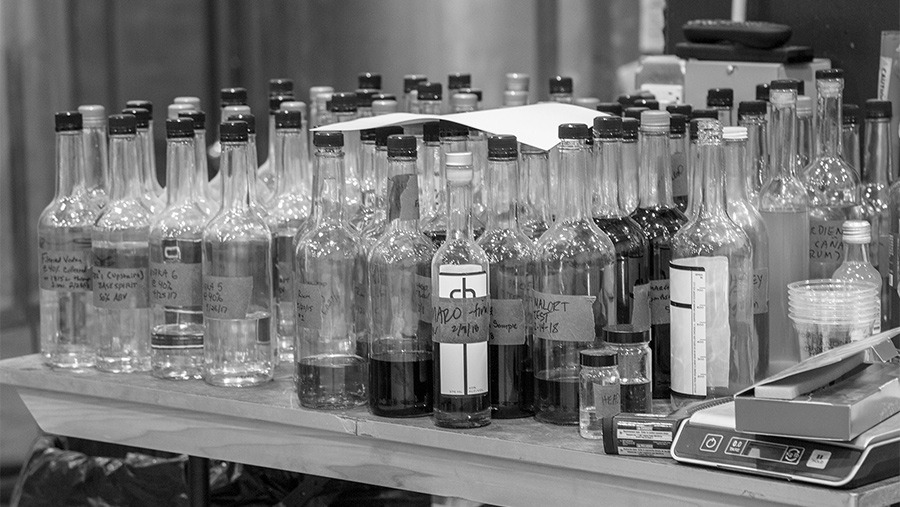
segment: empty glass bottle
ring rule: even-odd
[[[373,116],[372,108],[373,96],[380,90],[372,88],[363,88],[361,87],[355,91],[357,99],[357,117],[360,118],[369,117]]]
[[[811,97],[799,94],[796,102],[797,134],[797,167],[801,169],[806,168],[812,161],[816,154],[816,142],[813,128],[814,124],[813,119],[813,102]]]
[[[309,125],[312,128],[324,125],[321,121],[320,116],[324,113],[325,101],[330,99],[330,94],[334,93],[334,88],[330,86],[314,86],[309,89]],[[312,146],[312,138],[313,132],[309,132],[310,137],[308,146]]]
[[[573,81],[571,77],[556,76],[549,79],[549,97],[551,102],[573,103]]]
[[[599,345],[599,336],[613,310],[615,279],[615,248],[607,235],[598,228],[591,217],[588,166],[590,156],[586,141],[591,134],[585,124],[564,124],[559,127],[559,174],[556,221],[537,241],[532,309],[534,329],[533,362],[536,383],[535,416],[539,421],[557,424],[573,425],[579,422],[579,351]]]
[[[870,262],[869,253],[869,244],[871,240],[871,227],[869,223],[863,220],[849,220],[843,223],[843,232],[844,254],[842,263],[837,270],[833,273],[832,278],[840,280],[857,281],[862,281],[870,283],[876,286],[879,292],[879,299],[877,303],[879,310],[881,306],[880,295],[882,287],[882,280],[880,275]],[[880,333],[882,325],[880,310],[873,321],[872,334]]]
[[[843,252],[841,240],[841,224],[850,217],[854,207],[859,204],[859,180],[851,167],[842,159],[841,118],[842,107],[843,71],[839,69],[816,70],[816,82],[818,95],[817,156],[803,171],[801,178],[806,187],[809,198],[810,231],[809,235],[810,279],[828,278],[841,263]]]
[[[364,248],[360,239],[346,224],[344,190],[344,135],[339,132],[315,132],[316,156],[314,170],[314,198],[311,224],[297,240],[294,279],[296,311],[296,328],[297,392],[302,406],[320,409],[343,409],[362,405],[367,402],[367,372],[368,346],[366,312],[367,301],[366,284],[367,273]]]
[[[368,276],[370,299],[371,344],[369,351],[369,407],[373,414],[390,417],[426,416],[432,412],[433,402],[432,314],[430,266],[434,251],[431,241],[419,232],[416,140],[414,136],[393,135],[387,138],[389,187],[387,207],[388,225],[372,248],[368,264]]]
[[[488,367],[488,346],[490,327],[490,290],[488,274],[489,264],[487,254],[474,240],[472,220],[472,194],[473,164],[471,152],[445,152],[444,158],[448,190],[448,226],[446,239],[436,252],[431,264],[433,320],[434,390],[434,422],[437,426],[455,428],[472,428],[488,425],[491,420]]]
[[[446,206],[444,201],[445,193],[441,186],[442,178],[441,173],[442,169],[440,153],[439,122],[427,122],[422,125],[422,135],[418,151],[420,203],[420,230],[426,230],[426,224],[437,219],[437,215],[443,215]]]
[[[638,132],[640,128],[640,121],[633,118],[623,118],[621,144],[621,154],[622,160],[618,175],[619,206],[624,212],[631,214],[637,209],[639,202],[639,187],[638,182],[640,154],[638,139]]]
[[[707,107],[717,111],[719,120],[722,126],[729,126],[733,124],[733,110],[734,94],[732,88],[713,88],[708,90],[707,97]]]
[[[367,251],[384,230],[387,223],[387,211],[385,205],[387,201],[388,181],[388,152],[387,141],[390,136],[403,134],[403,128],[399,126],[387,126],[375,129],[375,153],[374,158],[375,188],[373,194],[371,212],[363,223],[359,234]]]
[[[359,233],[374,214],[377,207],[375,200],[376,188],[378,184],[375,165],[376,145],[376,129],[365,129],[360,131],[360,151],[358,156],[361,178],[361,190],[362,198],[361,205],[349,220],[351,227]]]
[[[104,106],[99,105],[83,105],[78,107],[78,112],[82,114],[83,122],[84,157],[84,182],[86,190],[98,207],[102,209],[107,204],[109,193],[107,129],[106,123],[107,119]]]
[[[212,197],[208,182],[208,165],[206,151],[206,131],[205,127],[206,117],[205,113],[197,110],[178,113],[180,118],[188,118],[192,120],[194,128],[194,144],[195,155],[194,172],[192,176],[191,193],[193,202],[210,218],[218,211],[219,200]]]
[[[850,104],[844,103],[842,106],[842,143],[843,151],[841,155],[845,162],[853,168],[855,173],[861,180],[864,176],[862,170],[863,169],[860,151],[860,108],[855,104]]]
[[[763,185],[770,177],[769,163],[768,130],[768,113],[767,108],[768,102],[757,101],[742,101],[738,107],[738,125],[747,128],[747,162],[745,187],[748,200],[754,207],[758,206],[759,193]]]
[[[167,206],[154,220],[149,233],[150,262],[151,346],[151,372],[158,378],[181,380],[200,378],[204,355],[203,350],[204,327],[202,307],[202,233],[209,216],[194,202],[192,189],[195,170],[194,121],[188,118],[166,120],[167,146]]]
[[[518,148],[515,136],[493,135],[488,138],[488,162],[485,178],[486,201],[489,205],[485,232],[477,242],[488,256],[489,266],[491,309],[489,352],[489,366],[492,418],[514,418],[532,415],[534,381],[530,352],[532,332],[527,312],[531,289],[534,258],[534,244],[519,228],[517,199],[519,194]]]
[[[224,186],[222,207],[204,228],[202,238],[203,316],[205,324],[203,380],[213,385],[229,387],[244,387],[262,384],[272,379],[274,367],[272,337],[273,289],[272,242],[269,228],[256,210],[253,182],[256,174],[255,154],[251,152],[248,124],[242,121],[227,121],[220,124],[221,158],[220,166]]]
[[[263,205],[262,200],[267,191],[258,178],[258,165],[256,137],[256,125],[255,116],[246,111],[241,113],[228,115],[228,121],[241,121],[246,123],[248,132],[248,150],[244,152],[247,158],[246,164],[254,169],[248,176],[248,184],[250,185],[249,204],[252,211],[256,213],[261,220],[265,221],[266,213],[266,209]],[[243,108],[246,106],[239,106]]]
[[[346,208],[348,212],[348,218],[357,211],[362,199],[360,166],[358,160],[360,139],[358,131],[345,132],[344,140],[345,191],[343,195],[346,202]],[[331,104],[331,114],[334,123],[346,122],[358,118],[358,110],[356,93],[350,92],[339,92],[332,95]]]
[[[696,216],[672,237],[671,288],[671,388],[673,404],[681,405],[698,398],[728,396],[755,382],[758,359],[758,344],[753,329],[752,248],[748,236],[726,214],[724,177],[725,169],[721,126],[717,120],[702,120],[699,131],[700,169],[695,176],[701,179]]]
[[[155,170],[155,157],[150,155],[153,151],[152,140],[149,136],[150,113],[146,109],[140,108],[126,108],[121,113],[132,115],[136,118],[137,130],[136,136],[138,157],[141,171],[140,175],[143,201],[146,207],[155,215],[162,211],[165,205],[161,188],[158,183]]]
[[[416,105],[420,114],[427,114],[438,115],[442,113],[442,87],[441,83],[434,83],[425,81],[418,84]]]
[[[427,76],[419,74],[409,74],[404,76],[403,85],[403,89],[404,93],[402,98],[401,111],[412,113],[418,113],[417,96],[417,88],[420,83],[427,82]]]
[[[276,156],[276,145],[275,147],[276,133],[275,116],[282,103],[293,100],[293,94],[284,94],[272,93],[272,84],[270,81],[269,109],[268,120],[268,147],[266,160],[259,167],[257,173],[257,179],[259,185],[257,189],[259,202],[265,205],[274,196],[276,184],[275,178],[274,163]]]
[[[95,223],[91,235],[93,274],[93,297],[97,315],[97,356],[96,367],[101,370],[117,373],[144,371],[150,370],[149,286],[149,253],[148,236],[153,214],[145,205],[141,175],[141,164],[138,158],[138,141],[136,137],[136,119],[132,114],[110,116],[108,121],[110,173],[112,177],[110,201]]]
[[[522,232],[532,240],[537,240],[549,227],[553,220],[550,203],[549,166],[549,152],[526,145],[521,143],[520,153],[521,161],[520,194],[519,199],[519,222]]]
[[[95,330],[95,309],[92,304],[91,229],[100,212],[99,204],[84,187],[84,146],[82,130],[82,114],[77,112],[61,112],[55,114],[56,142],[56,195],[40,215],[38,226],[40,289],[40,323],[41,351],[45,364],[53,367],[77,369],[91,368],[95,362],[93,339]]]
[[[673,201],[681,212],[686,210],[689,192],[688,177],[690,146],[690,138],[687,132],[687,116],[676,113],[670,113],[669,148],[672,172]]]
[[[447,121],[439,121],[441,169],[440,177],[442,187],[440,191],[444,193],[443,198],[438,198],[438,203],[447,201],[446,172],[446,154],[466,151],[468,128],[460,124]],[[446,237],[447,227],[447,216],[445,211],[438,207],[435,214],[423,227],[423,231],[432,241],[437,249],[441,246]]]

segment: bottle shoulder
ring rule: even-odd
[[[153,213],[146,206],[143,201],[137,198],[127,198],[110,202],[98,218],[95,224],[95,229],[102,230],[149,229],[153,219]]]
[[[637,208],[630,216],[641,228],[649,241],[668,240],[688,221],[683,213],[676,209],[659,207],[654,208]]]
[[[39,217],[38,224],[39,229],[44,228],[59,228],[88,227],[94,225],[102,212],[96,204],[86,198],[71,196],[67,196],[60,198],[56,198],[45,207]]]
[[[377,239],[371,249],[368,258],[371,265],[393,265],[405,267],[411,267],[422,263],[430,264],[434,254],[434,249],[431,241],[423,235],[417,232],[402,230],[389,230]]]
[[[303,232],[296,242],[295,255],[299,258],[327,258],[332,260],[365,258],[365,249],[359,236],[349,229],[344,222],[330,221],[325,221]]]
[[[208,222],[204,229],[203,236],[204,241],[239,241],[270,240],[271,232],[269,228],[261,218],[251,209],[240,210],[223,208],[219,213]]]
[[[478,239],[477,243],[486,253],[491,263],[496,263],[508,261],[522,261],[527,262],[534,259],[535,251],[535,245],[526,235],[517,229],[504,228],[502,229],[491,229],[484,232],[482,236]]]
[[[704,256],[724,255],[730,258],[735,257],[743,257],[750,258],[752,250],[750,239],[744,231],[727,217],[713,216],[715,217],[700,217],[690,222],[679,230],[672,238],[673,257]]]
[[[461,239],[452,239],[448,238],[436,252],[432,261],[432,269],[437,268],[444,264],[456,265],[477,264],[483,266],[486,270],[489,264],[489,259],[486,252],[473,240],[467,238]]]
[[[539,261],[547,261],[584,258],[588,257],[604,264],[613,262],[615,255],[615,247],[609,237],[596,226],[592,220],[583,220],[575,223],[557,222],[546,232],[542,235],[537,244],[536,251],[536,256]]]
[[[878,271],[870,264],[857,261],[844,261],[833,274],[831,278],[850,281],[862,281],[874,283],[879,289],[882,285],[882,279]]]

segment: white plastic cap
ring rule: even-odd
[[[596,110],[596,106],[600,104],[600,99],[595,97],[579,97],[574,100],[575,105],[576,105],[588,108],[592,110]]]
[[[527,104],[528,98],[528,91],[506,90],[504,93],[504,99],[503,104],[508,107],[517,106],[523,106]]]
[[[530,75],[522,73],[506,73],[506,89],[509,91],[522,91],[527,92],[529,88]]]
[[[200,98],[192,96],[180,96],[174,98],[173,103],[178,104],[190,104],[193,108],[193,110],[198,111],[202,111]]]
[[[299,111],[305,115],[306,111],[306,104],[301,101],[287,101],[281,103],[279,107],[280,110],[291,111]]]
[[[167,111],[167,119],[177,119],[180,112],[196,111],[196,109],[191,104],[185,103],[173,103],[168,106]]]
[[[457,107],[464,107],[475,108],[477,105],[477,95],[470,93],[455,93],[452,97],[452,103]]]
[[[373,115],[380,115],[393,113],[397,112],[398,104],[396,100],[375,100],[372,104],[372,109]]]
[[[100,127],[105,126],[107,120],[104,106],[100,105],[82,105],[78,107],[78,112],[82,114],[83,127]]]
[[[649,130],[658,131],[663,130],[668,132],[670,124],[670,115],[667,111],[647,110],[641,112],[640,125],[641,130]]]
[[[242,114],[251,114],[251,110],[249,106],[245,105],[233,105],[227,106],[224,109],[222,117],[223,117],[223,121],[231,116]]]
[[[844,222],[842,226],[843,234],[843,241],[854,244],[867,244],[871,242],[871,227],[869,221],[859,220],[849,220]]]
[[[469,183],[473,180],[474,173],[472,165],[473,163],[473,157],[471,152],[446,153],[447,178],[450,183],[464,184]]]
[[[314,101],[320,94],[326,93],[331,94],[334,92],[334,88],[330,86],[314,86],[310,88],[309,92],[310,102]]]
[[[723,139],[728,140],[746,140],[748,137],[748,131],[746,127],[738,126],[727,126],[722,128],[723,135]]]
[[[813,110],[813,102],[811,97],[803,95],[799,95],[797,98],[796,108],[798,113],[796,114],[811,115]]]

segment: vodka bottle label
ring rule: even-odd
[[[416,275],[415,279],[416,287],[416,309],[420,322],[432,323],[433,319],[432,294],[432,286],[430,277],[420,275]]]
[[[296,286],[296,295],[295,304],[297,320],[297,324],[301,327],[316,330],[321,330],[324,310],[324,286],[320,284],[297,283]]]
[[[520,345],[525,343],[526,335],[525,305],[522,299],[491,299],[491,306],[490,337],[489,343],[493,345]]]
[[[434,301],[433,321],[433,341],[440,343],[471,343],[488,341],[490,321],[490,304],[487,288],[487,274],[480,265],[446,265],[439,267],[438,296]]]
[[[559,295],[543,293],[535,290],[532,294],[532,311],[534,326],[534,336],[538,338],[561,341],[583,342],[595,340],[595,324],[593,306],[596,296]]]
[[[202,289],[202,249],[199,241],[178,241],[166,238],[162,243],[162,257],[165,262],[150,262],[150,296],[153,304],[171,307],[198,307],[202,305],[203,296]]]
[[[274,296],[277,301],[282,302],[294,301],[293,278],[293,258],[276,258],[273,263],[274,291]],[[293,236],[277,236],[273,238],[273,252],[293,252]]]
[[[765,268],[754,269],[752,282],[753,286],[753,314],[763,314],[768,312],[768,269]]]
[[[388,198],[388,202],[390,203],[388,216],[389,222],[396,219],[403,220],[419,220],[419,195],[417,175],[413,174],[402,174],[392,177],[389,186],[391,194]]]
[[[52,250],[40,249],[40,288],[44,290],[55,290],[77,292],[87,292],[92,290],[91,249],[89,247],[80,249],[76,248],[69,250]]]
[[[93,270],[93,291],[94,307],[106,309],[133,309],[149,307],[148,274],[148,267],[115,268],[100,267],[95,264]]]
[[[842,230],[843,220],[823,220],[810,217],[810,232],[809,255],[811,263],[835,264],[835,266],[839,266],[842,262],[843,258],[843,245],[842,240],[843,234]]]
[[[668,324],[670,321],[670,312],[669,308],[670,302],[670,279],[649,280],[649,296],[650,320],[652,325]]]
[[[214,276],[208,276],[203,279],[203,310],[204,318],[221,319],[247,319],[253,288],[253,277],[249,276],[232,277]]]

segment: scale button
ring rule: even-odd
[[[801,448],[790,447],[786,452],[784,458],[786,462],[794,464],[799,462],[803,452]]]
[[[700,451],[709,452],[713,453],[717,451],[723,439],[723,435],[713,434],[707,434],[703,439],[703,441],[700,447]]]
[[[808,468],[823,469],[827,466],[831,456],[831,452],[816,449],[812,453],[806,464]]]

